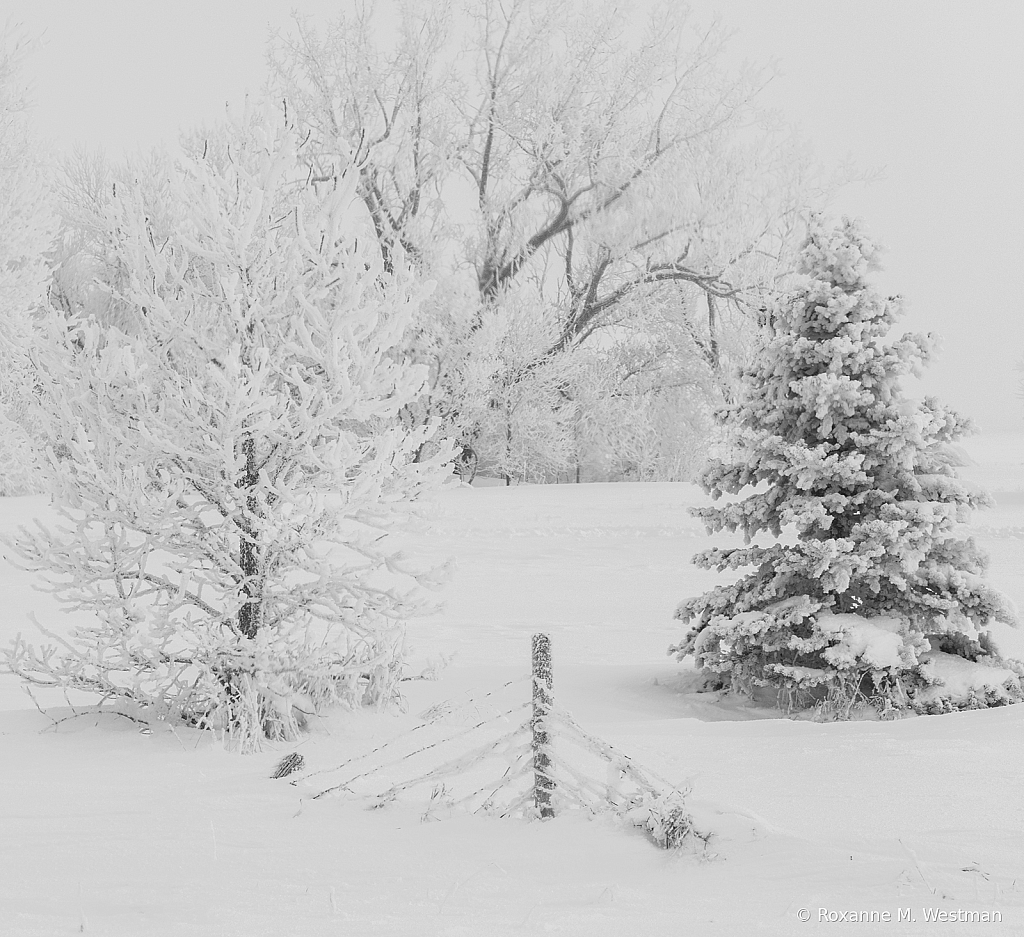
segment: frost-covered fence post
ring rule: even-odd
[[[321,776],[306,799],[317,800],[330,795],[361,796],[373,810],[388,805],[413,788],[430,796],[423,819],[436,819],[458,809],[505,818],[554,818],[556,786],[558,814],[579,809],[592,815],[611,814],[644,831],[657,846],[675,850],[696,839],[706,843],[709,834],[698,832],[685,804],[690,788],[681,788],[651,774],[606,741],[585,731],[565,709],[554,704],[550,637],[546,634],[532,635],[532,701],[524,701],[516,690],[516,705],[467,726],[479,716],[480,704],[500,691],[494,690],[454,708],[446,703],[427,712],[426,719],[402,735],[335,767],[314,771],[290,783],[303,786],[316,776],[333,775],[329,784]],[[272,777],[283,777],[301,768],[301,756],[293,754],[279,763]],[[507,682],[500,690],[522,684],[520,677]],[[552,743],[557,735],[557,753]]]
[[[550,637],[545,634],[534,634],[532,640],[533,709],[531,722],[534,774],[534,802],[542,819],[555,816],[551,801],[554,782],[550,772],[551,762],[549,747],[548,719],[552,703],[552,670]]]

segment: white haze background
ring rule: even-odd
[[[699,17],[718,15],[736,32],[732,51],[737,60],[776,61],[779,72],[762,99],[804,131],[826,163],[849,159],[861,170],[882,172],[872,183],[852,185],[834,202],[834,212],[863,217],[874,236],[889,248],[879,288],[903,294],[910,301],[906,329],[939,332],[945,348],[917,391],[938,394],[976,420],[985,433],[1024,430],[1024,404],[1019,398],[1016,365],[1024,352],[1024,292],[1018,286],[1024,231],[1024,110],[1020,105],[1024,81],[1024,5],[1016,0],[953,2],[870,0],[722,0],[694,4]],[[104,148],[111,154],[173,140],[178,129],[220,116],[225,103],[261,86],[268,28],[287,29],[293,9],[321,20],[353,5],[353,0],[174,0],[156,3],[133,0],[0,0],[0,21],[20,22],[42,45],[26,62],[26,76],[35,84],[35,125],[57,151],[79,145]]]

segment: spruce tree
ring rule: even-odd
[[[900,297],[883,298],[867,281],[880,253],[856,221],[831,229],[815,218],[799,259],[803,284],[774,305],[758,355],[741,375],[737,401],[718,412],[726,443],[700,476],[701,487],[714,498],[754,491],[725,505],[694,509],[710,532],[742,531],[744,547],[703,551],[693,558],[697,566],[722,571],[754,567],[735,582],[682,602],[675,615],[692,626],[682,642],[669,650],[681,659],[692,654],[712,685],[750,692],[756,686],[769,686],[798,706],[816,699],[870,700],[883,706],[931,708],[966,690],[939,687],[952,657],[988,666],[966,705],[1020,699],[1019,667],[1000,661],[988,630],[994,621],[1015,623],[1009,603],[982,579],[987,559],[961,527],[972,509],[989,505],[989,498],[958,480],[951,444],[972,428],[969,422],[928,396],[921,403],[904,397],[899,380],[928,361],[933,339],[911,333],[889,344],[884,339],[901,312]],[[754,542],[764,532],[778,542]]]

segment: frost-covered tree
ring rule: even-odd
[[[35,458],[31,412],[34,387],[28,356],[33,328],[32,314],[45,301],[48,276],[45,254],[54,234],[55,224],[45,184],[43,159],[30,138],[24,89],[19,74],[21,59],[26,47],[24,40],[0,31],[0,496],[23,494],[39,489],[39,472]]]
[[[475,407],[469,396],[462,396],[473,420],[473,443],[481,452],[481,468],[507,481],[547,481],[569,471],[574,462],[576,411],[574,387],[578,374],[576,355],[543,356],[543,344],[550,339],[538,296],[507,296],[466,342],[466,371],[477,375],[481,388]]]
[[[780,689],[797,705],[834,691],[849,699],[870,698],[903,708],[944,692],[921,692],[941,678],[951,657],[995,666],[983,682],[989,702],[1021,697],[1019,678],[1000,661],[989,632],[994,621],[1014,622],[1009,604],[982,579],[987,559],[961,528],[971,509],[987,505],[989,499],[958,481],[949,446],[971,426],[931,397],[915,403],[901,393],[900,378],[916,371],[930,357],[931,339],[910,333],[889,344],[884,339],[900,312],[899,298],[883,298],[868,284],[868,273],[877,265],[878,249],[855,221],[831,229],[815,218],[800,258],[805,282],[772,309],[770,332],[751,366],[741,374],[739,398],[717,416],[728,432],[728,448],[704,470],[699,483],[714,499],[755,489],[743,499],[694,511],[710,531],[743,531],[746,546],[698,553],[694,561],[703,568],[752,571],[680,605],[676,617],[692,624],[687,636],[669,653],[692,655],[715,684],[745,691],[761,685]],[[752,541],[763,532],[778,538],[786,531],[796,537],[768,545]]]
[[[299,152],[299,134],[270,112],[247,116],[210,141],[207,152],[163,167],[177,225],[157,236],[140,185],[121,184],[106,209],[107,234],[124,278],[119,304],[132,310],[133,332],[56,312],[36,356],[60,527],[22,531],[14,546],[25,565],[42,572],[63,605],[92,614],[96,622],[39,651],[19,638],[6,658],[9,668],[30,682],[88,691],[133,705],[149,717],[178,719],[224,731],[241,747],[296,734],[308,713],[331,703],[360,704],[390,697],[401,666],[402,621],[421,607],[416,584],[433,585],[433,572],[413,567],[388,545],[386,534],[409,513],[417,496],[441,483],[446,452],[414,465],[412,455],[430,433],[403,428],[397,413],[424,389],[425,372],[395,355],[422,289],[398,256],[389,273],[353,215],[355,180],[350,176],[310,185]]]
[[[425,0],[415,4],[368,4],[319,31],[302,19],[269,48],[273,85],[312,130],[310,172],[325,177],[352,166],[385,263],[398,244],[434,277],[467,281],[477,297],[472,329],[504,316],[502,306],[533,301],[540,326],[528,377],[572,366],[550,360],[581,346],[608,346],[658,329],[650,310],[683,310],[687,326],[675,366],[711,370],[715,378],[699,385],[705,408],[721,402],[721,378],[730,374],[738,333],[749,336],[765,291],[773,290],[781,258],[790,258],[799,242],[801,209],[823,193],[800,143],[768,121],[754,103],[768,73],[730,67],[724,54],[728,34],[717,23],[703,23],[680,2],[658,4],[646,15],[620,4],[582,0]],[[532,429],[518,437],[555,445],[546,453],[530,442],[528,474],[543,477],[564,460],[564,436],[546,430],[566,420],[563,395],[546,395],[555,408],[546,416],[540,412],[545,395],[527,386],[517,348],[511,358],[494,357],[495,407]],[[449,366],[438,371],[435,412],[488,464],[509,463],[510,448],[503,435],[467,418],[461,375],[467,368],[453,352],[472,349],[460,327],[446,336],[434,323],[432,347],[412,350],[431,358],[440,339]],[[608,394],[627,393],[651,426],[658,424],[659,398],[604,383]],[[635,463],[631,452],[612,453],[607,465]],[[665,361],[642,358],[656,381]],[[509,393],[530,403],[507,408]],[[607,434],[605,444],[629,437]]]

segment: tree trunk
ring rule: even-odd
[[[713,370],[717,375],[721,367],[720,353],[717,332],[717,304],[715,296],[709,291],[705,293],[708,307],[708,331],[709,335],[708,346],[708,360]]]
[[[509,464],[511,457],[512,437],[513,439],[511,420],[512,414],[510,409],[506,406],[505,446],[504,473],[504,478],[506,487],[511,485],[511,475],[509,469]]]
[[[243,575],[242,586],[244,601],[238,613],[238,630],[248,638],[255,638],[261,624],[262,612],[262,598],[258,581],[260,561],[260,551],[256,539],[255,521],[258,509],[255,491],[258,480],[254,440],[250,435],[243,440],[242,447],[246,462],[245,473],[238,485],[247,491],[245,516],[240,535],[239,564]]]

